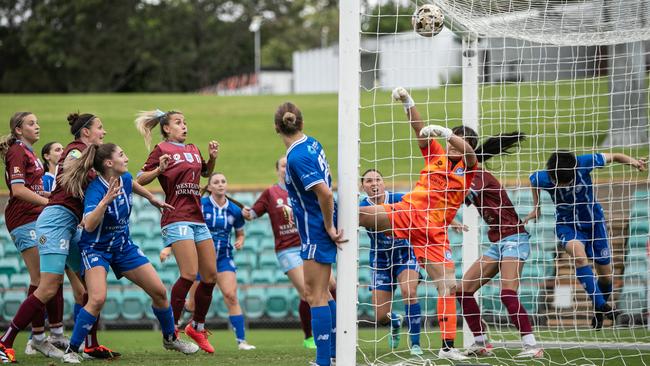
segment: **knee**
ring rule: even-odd
[[[224,298],[224,300],[228,306],[233,306],[237,305],[238,302],[237,293],[236,291],[228,291],[223,294]]]
[[[99,313],[103,307],[105,303],[106,299],[106,295],[105,293],[103,294],[90,294],[89,297],[88,301],[86,305],[88,308],[96,313]]]
[[[436,284],[439,295],[440,296],[455,296],[456,294],[457,285],[455,279],[443,279],[439,281]]]
[[[581,256],[579,257],[574,257],[575,264],[576,268],[578,268],[586,266],[589,264],[586,257]]]
[[[406,285],[401,286],[401,291],[404,301],[411,303],[415,300],[417,299],[417,285],[408,284],[404,284]]]

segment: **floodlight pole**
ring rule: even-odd
[[[261,67],[261,36],[260,31],[263,20],[262,16],[254,16],[249,27],[249,31],[254,32],[254,60],[255,68],[256,94],[260,94],[261,88],[260,89]]]

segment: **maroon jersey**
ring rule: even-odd
[[[5,159],[5,179],[10,192],[10,198],[5,211],[6,224],[7,228],[10,232],[17,227],[30,223],[36,220],[43,209],[43,206],[35,205],[31,203],[18,199],[13,195],[12,184],[22,184],[30,190],[40,195],[44,195],[42,178],[44,171],[43,165],[34,153],[32,148],[20,140],[18,140],[9,147]]]
[[[275,251],[277,252],[292,247],[301,247],[301,242],[297,228],[290,219],[292,214],[288,199],[288,193],[286,189],[277,184],[265,190],[254,204],[252,209],[258,217],[268,213],[270,218],[275,240]]]
[[[51,194],[49,202],[47,206],[51,206],[58,205],[66,207],[70,210],[81,220],[83,212],[83,199],[75,197],[66,190],[60,183],[58,178],[63,171],[63,164],[68,155],[72,154],[75,159],[79,158],[84,150],[88,147],[86,144],[78,140],[74,140],[66,146],[62,154],[57,167],[55,186]],[[84,191],[90,181],[95,178],[96,174],[92,170],[88,175],[85,183],[83,186]]]
[[[171,158],[167,169],[157,177],[165,194],[165,201],[174,207],[174,210],[164,210],[161,220],[162,227],[175,222],[185,221],[197,223],[205,223],[201,208],[200,180],[201,174],[207,172],[207,166],[198,148],[192,144],[183,144],[168,142],[160,142],[150,154],[142,170],[144,172],[152,171],[158,168],[160,155],[169,154]]]
[[[511,235],[522,233],[527,233],[523,224],[519,218],[507,193],[496,178],[489,172],[479,167],[472,181],[470,190],[466,200],[466,204],[473,204],[478,210],[483,219],[489,225],[488,236],[489,240],[495,243]]]

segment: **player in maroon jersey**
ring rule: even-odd
[[[211,303],[213,289],[217,280],[216,254],[212,238],[204,220],[201,208],[200,177],[209,177],[213,171],[218,153],[218,142],[212,141],[208,144],[209,160],[205,162],[199,150],[194,144],[185,144],[188,128],[184,115],[177,111],[164,112],[157,110],[140,113],[135,121],[137,129],[144,136],[146,145],[150,146],[152,129],[159,124],[161,133],[164,140],[156,145],[149,156],[137,178],[138,184],[145,185],[157,178],[165,194],[167,203],[176,208],[162,213],[161,230],[165,247],[171,246],[180,271],[180,276],[172,288],[171,295],[171,303],[174,319],[180,320],[186,297],[198,273],[202,277],[195,294],[195,307],[192,322],[185,327],[185,332],[206,352],[213,353],[214,349],[207,339],[209,332],[204,328],[205,317]]]
[[[474,344],[464,352],[468,356],[485,356],[492,355],[492,348],[487,338],[487,332],[481,319],[480,310],[473,294],[500,272],[501,276],[501,299],[507,309],[511,320],[520,332],[524,345],[524,350],[514,357],[521,358],[539,358],[543,356],[543,350],[537,345],[529,318],[517,295],[520,277],[524,264],[530,253],[529,235],[526,230],[504,188],[490,172],[479,166],[472,181],[470,190],[466,200],[467,205],[473,204],[488,226],[488,239],[493,243],[463,276],[461,290],[457,292],[457,297],[463,308],[463,315],[474,335]],[[518,132],[513,132],[489,138],[477,149],[478,135],[464,135],[465,140],[476,152],[479,163],[483,163],[489,159],[502,153],[507,153],[509,149],[525,139],[524,135]],[[463,225],[455,221],[450,226],[458,231],[465,229]]]
[[[35,233],[39,246],[40,278],[38,286],[34,291],[21,305],[7,330],[0,338],[0,359],[15,360],[15,354],[12,348],[14,340],[18,332],[42,316],[45,306],[51,299],[61,297],[62,291],[63,275],[66,265],[78,273],[80,269],[80,255],[76,245],[78,226],[81,222],[83,207],[81,200],[72,196],[60,186],[56,186],[50,196],[49,201],[37,219]],[[82,152],[89,144],[102,142],[106,132],[100,119],[96,115],[72,113],[68,117],[71,132],[76,138],[64,150],[58,168],[59,175],[65,164],[80,157]],[[96,335],[97,323],[88,337],[84,353],[92,358],[113,358],[120,354],[98,344]],[[63,357],[63,353],[48,348],[47,353],[51,356]],[[75,310],[80,309],[84,304],[75,304]],[[62,301],[57,306],[64,306]],[[56,320],[49,319],[52,323]]]
[[[244,219],[252,220],[262,216],[267,212],[269,215],[275,241],[275,249],[278,262],[282,270],[290,280],[298,292],[301,298],[299,309],[299,313],[304,335],[303,347],[311,349],[316,349],[312,334],[310,306],[304,299],[304,286],[303,263],[300,253],[301,243],[297,228],[294,223],[292,210],[289,204],[288,194],[285,183],[285,177],[287,160],[284,155],[276,163],[276,173],[278,177],[278,183],[266,189],[251,208],[243,208]],[[335,295],[335,284],[333,276],[330,280],[330,292]]]

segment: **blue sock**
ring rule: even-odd
[[[598,281],[598,285],[600,289],[605,302],[607,302],[612,292],[612,284],[611,282],[607,283]]]
[[[76,352],[84,342],[85,339],[90,331],[97,320],[97,318],[82,308],[79,312],[75,322],[72,335],[70,339],[70,349]]]
[[[73,320],[76,321],[77,315],[78,317],[79,312],[83,307],[83,305],[76,303],[75,302],[73,309]]]
[[[170,306],[164,309],[158,309],[152,306],[152,309],[154,314],[158,320],[161,326],[161,330],[164,338],[168,340],[172,340],[175,339],[175,323],[173,314],[172,310]]]
[[[312,329],[313,335],[317,349],[316,354],[316,363],[320,366],[330,366],[331,361],[330,358],[331,350],[330,345],[330,341],[332,326],[331,312],[329,306],[321,306],[317,307],[311,307],[312,325]]]
[[[602,294],[592,270],[590,266],[588,265],[576,269],[576,275],[590,297],[596,309],[601,309],[606,303],[606,302]]]
[[[331,317],[331,321],[332,325],[330,341],[330,357],[332,358],[336,358],[336,304],[335,300],[329,300],[328,303],[330,309]]]
[[[391,320],[391,328],[395,329],[396,328],[401,328],[401,322],[396,313],[392,312],[389,315],[389,316]]]
[[[421,307],[419,302],[412,304],[406,304],[405,309],[405,314],[407,319],[408,325],[409,337],[411,342],[411,346],[420,345],[420,339],[421,317]]]
[[[229,316],[230,323],[234,330],[237,342],[238,343],[245,341],[245,320],[243,314],[238,314],[240,315],[233,315]]]

